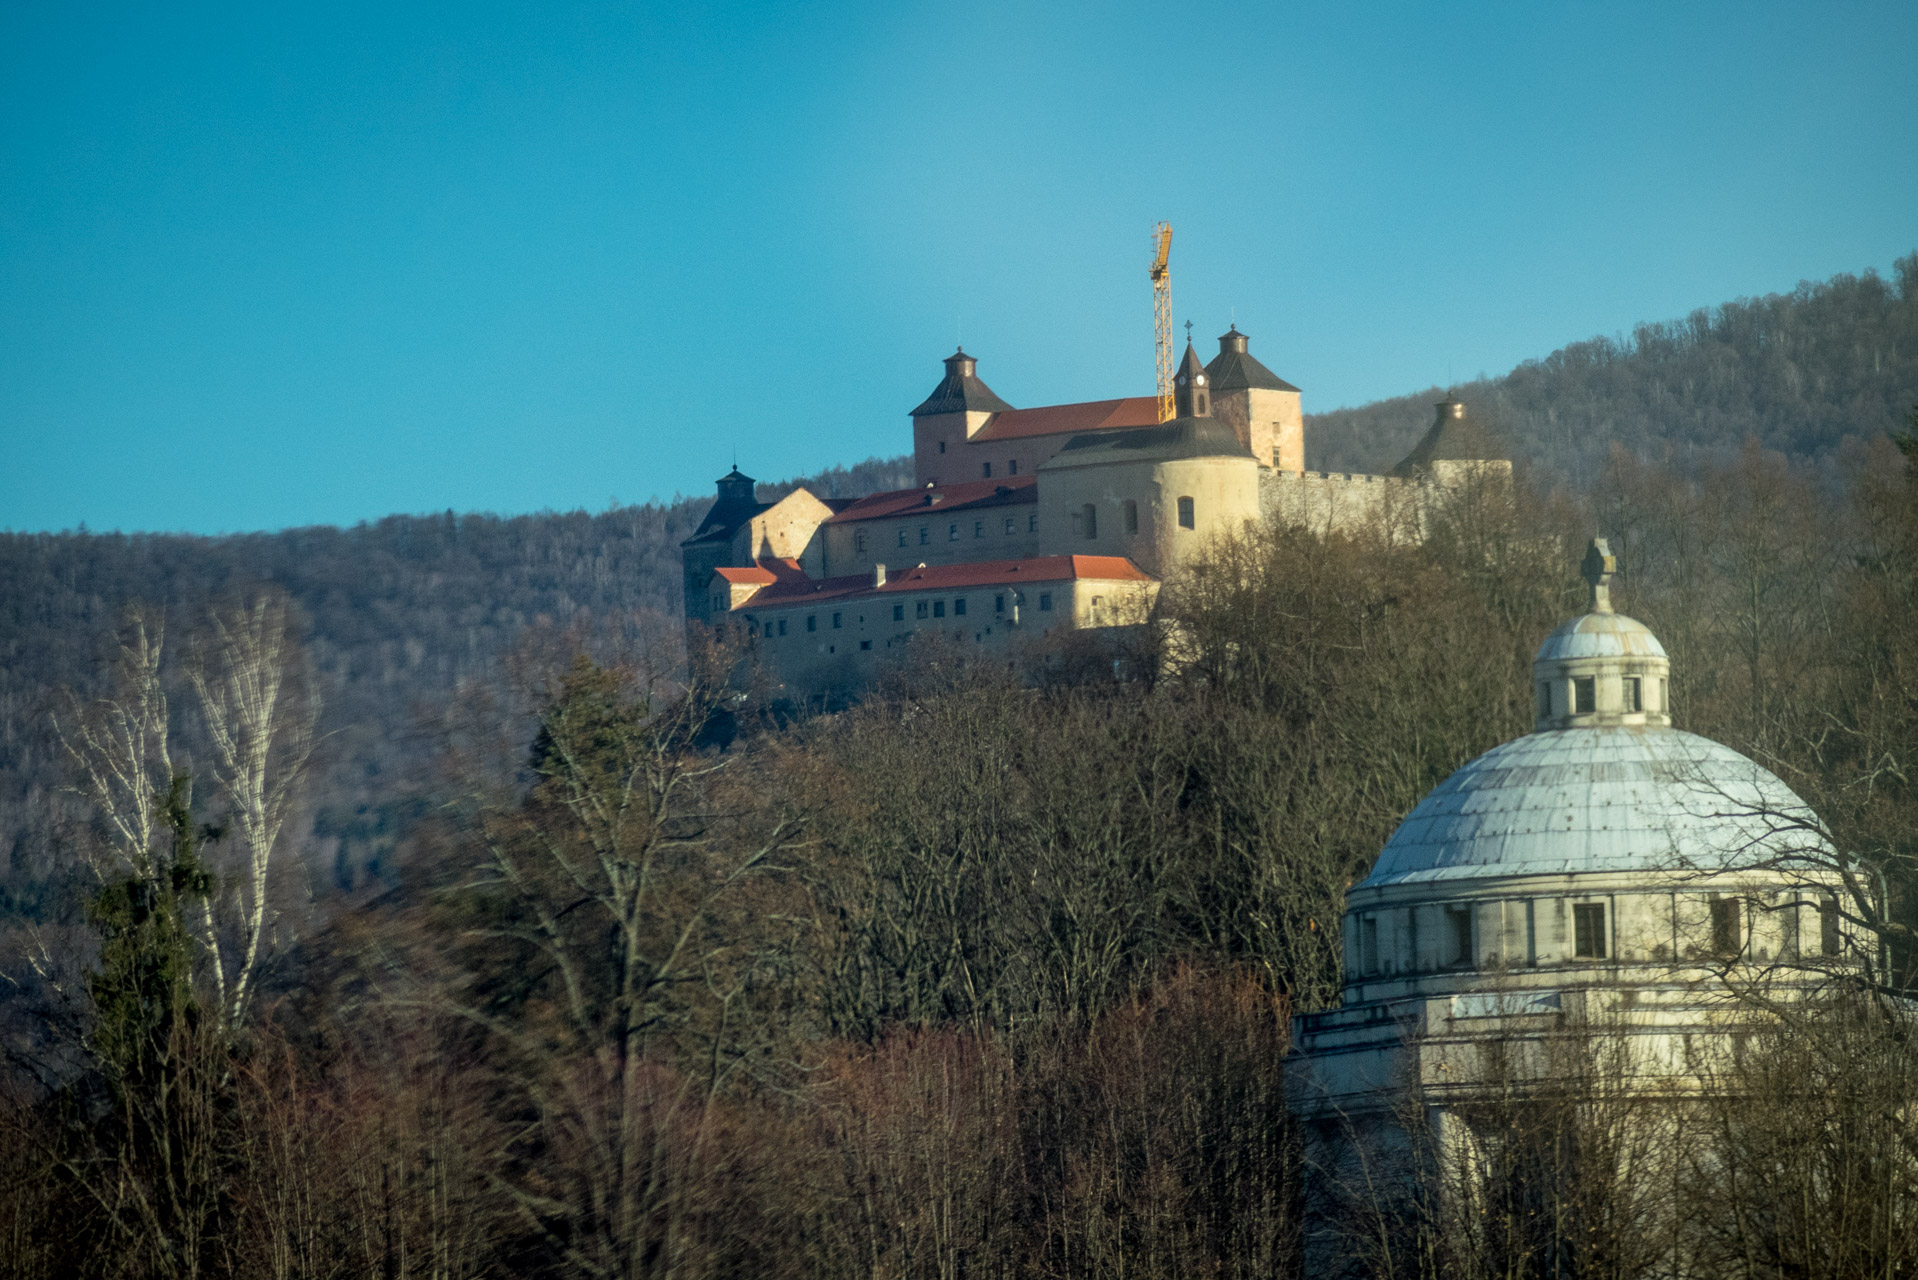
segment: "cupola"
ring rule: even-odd
[[[741,473],[736,465],[725,475],[716,481],[718,503],[723,505],[746,504],[754,501],[756,483],[754,479]]]
[[[1174,379],[1174,392],[1176,416],[1182,418],[1212,416],[1210,387],[1207,373],[1189,340],[1184,355]]]
[[[1620,726],[1669,726],[1669,659],[1655,635],[1640,622],[1613,611],[1609,589],[1618,565],[1606,539],[1593,538],[1581,567],[1590,591],[1589,611],[1554,630],[1542,644],[1533,662],[1537,731]]]
[[[945,375],[927,399],[910,412],[915,418],[965,412],[990,414],[1008,411],[1013,407],[994,393],[977,377],[977,359],[960,348],[944,359]]]

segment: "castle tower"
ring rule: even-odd
[[[960,349],[944,360],[946,375],[929,396],[909,414],[913,420],[915,481],[918,486],[971,478],[957,470],[961,462],[955,455],[956,447],[971,439],[998,413],[1013,409],[977,377],[977,359]]]
[[[1214,416],[1210,377],[1189,342],[1173,379],[1176,416],[1157,425],[1077,435],[1040,468],[1039,508],[1042,554],[1123,556],[1147,571],[1162,576],[1203,553],[1221,538],[1239,535],[1259,517],[1259,466],[1229,425]]]
[[[1232,426],[1263,467],[1296,472],[1304,470],[1304,439],[1300,391],[1249,354],[1249,339],[1234,326],[1219,338],[1220,353],[1207,367],[1215,415]]]
[[[755,499],[756,480],[740,472],[736,465],[716,482],[717,498],[692,536],[682,542],[683,584],[686,614],[689,620],[706,620],[711,612],[706,590],[715,568],[750,562],[750,550],[736,544],[740,533],[767,506]]]
[[[1408,478],[1422,478],[1441,485],[1454,484],[1482,469],[1485,464],[1501,464],[1504,475],[1510,475],[1510,460],[1504,446],[1480,423],[1468,414],[1466,405],[1449,392],[1435,406],[1435,421],[1411,451],[1392,471],[1393,475]]]
[[[1176,418],[1213,417],[1209,376],[1197,356],[1192,345],[1189,341],[1174,379],[1174,398]]]

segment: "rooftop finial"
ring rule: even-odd
[[[1189,346],[1191,342],[1191,333],[1194,326],[1192,321],[1189,320],[1184,324],[1187,331],[1188,342]]]
[[[1582,562],[1582,575],[1590,586],[1591,592],[1590,613],[1613,613],[1609,591],[1610,583],[1617,570],[1617,558],[1612,554],[1607,539],[1594,537]]]

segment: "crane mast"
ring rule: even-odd
[[[1164,422],[1174,418],[1172,326],[1170,295],[1169,256],[1172,232],[1169,222],[1159,222],[1154,229],[1155,255],[1150,271],[1153,287],[1158,420]]]

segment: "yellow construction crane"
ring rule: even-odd
[[[1158,420],[1164,422],[1174,418],[1172,327],[1170,295],[1169,258],[1172,230],[1168,222],[1160,222],[1154,227],[1155,256],[1150,272],[1154,293],[1154,311],[1158,413]]]

